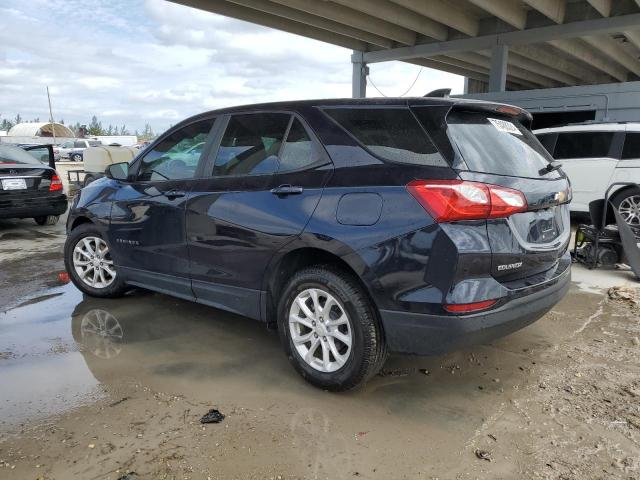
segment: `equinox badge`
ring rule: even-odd
[[[498,265],[497,268],[498,271],[502,271],[516,269],[521,267],[523,263],[522,261],[510,264]]]

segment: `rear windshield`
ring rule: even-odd
[[[5,145],[0,145],[0,165],[5,164],[42,164],[37,159],[26,151],[21,148],[13,146]]]
[[[324,110],[330,117],[340,125],[373,154],[386,160],[403,163],[432,166],[448,166],[415,117],[408,108],[368,108],[328,108]]]
[[[457,146],[464,161],[471,171],[509,176],[536,178],[541,176],[539,172],[553,159],[532,133],[513,118],[489,115],[480,112],[454,111],[447,116],[448,131],[451,141]],[[545,177],[558,177],[558,173],[554,171],[545,175]]]

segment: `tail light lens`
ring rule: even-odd
[[[407,184],[407,189],[434,219],[439,223],[446,222],[507,217],[515,213],[526,211],[528,207],[526,200],[522,192],[504,187],[476,182],[457,180],[417,180]]]
[[[54,174],[51,180],[51,181],[49,189],[50,192],[57,191],[62,191],[63,187],[62,182],[60,178],[57,174]]]

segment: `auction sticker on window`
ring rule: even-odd
[[[500,131],[517,135],[522,135],[519,129],[511,122],[499,119],[491,118],[487,119],[492,123],[494,127]]]

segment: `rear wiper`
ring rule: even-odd
[[[539,175],[544,175],[552,172],[561,168],[563,164],[554,161],[549,163],[543,168],[538,171]]]

